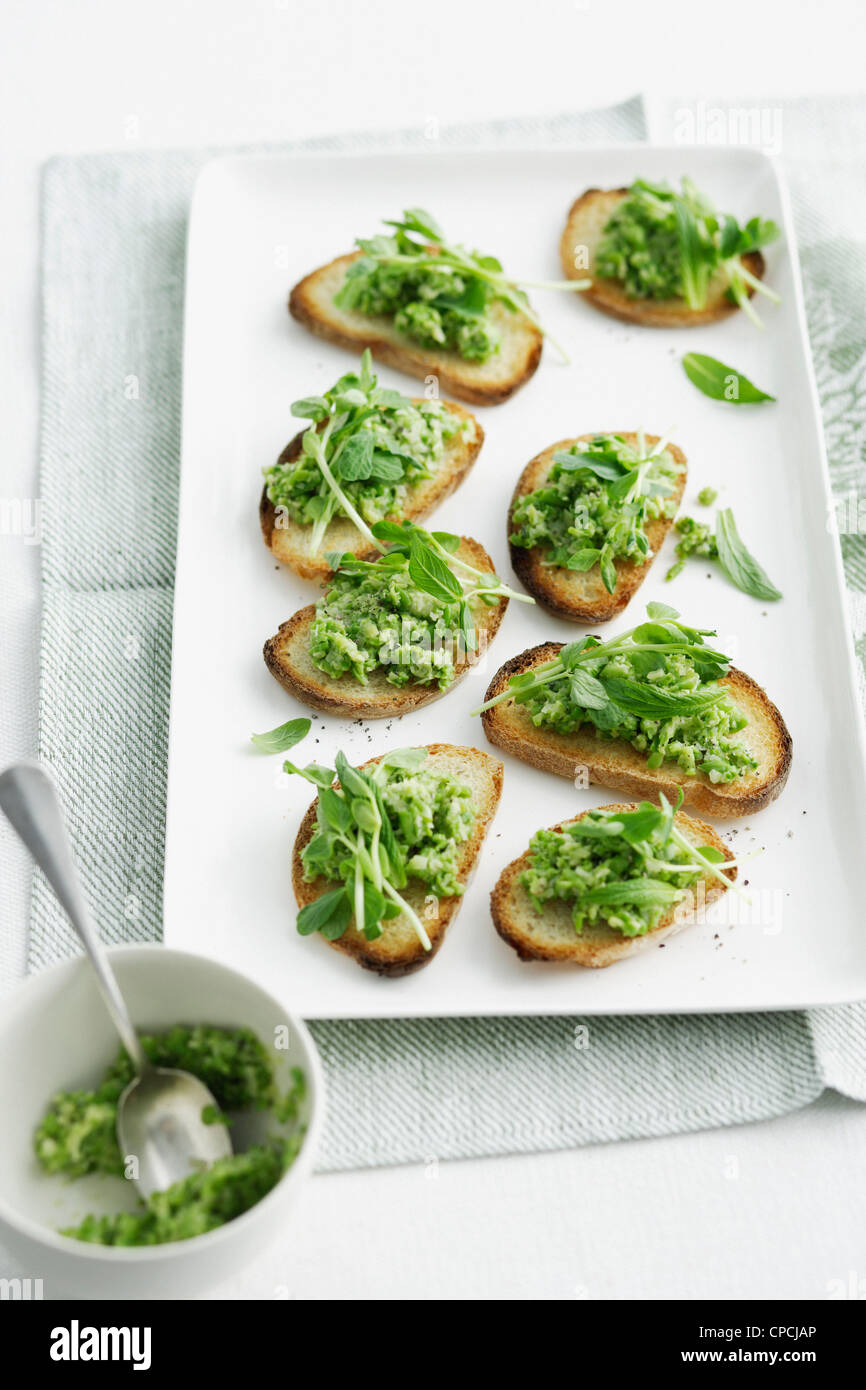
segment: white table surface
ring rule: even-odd
[[[413,12],[397,0],[366,5],[336,0],[153,0],[146,6],[126,0],[6,0],[0,25],[0,182],[4,227],[0,280],[0,397],[4,402],[4,445],[0,459],[0,499],[35,497],[38,408],[38,169],[48,155],[113,149],[277,141],[358,128],[554,112],[609,103],[642,91],[660,103],[671,88],[728,100],[862,90],[866,13],[859,0],[825,1],[819,25],[798,20],[785,0],[729,0],[720,24],[691,0],[649,6],[641,0],[551,0],[474,3],[450,0]],[[297,1217],[272,1252],[213,1294],[223,1298],[789,1298],[866,1297],[866,1212],[861,1185],[866,1153],[866,1109],[830,1095],[796,1115],[748,1127],[553,1154],[355,1172],[312,1179]],[[0,534],[0,766],[35,747],[38,637],[38,548]],[[7,986],[23,969],[28,876],[23,857],[0,825],[0,877],[3,919],[20,927],[0,954],[0,976]],[[22,1272],[0,1248],[0,1276]]]

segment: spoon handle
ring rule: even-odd
[[[94,968],[105,1004],[126,1050],[139,1073],[148,1070],[150,1065],[133,1025],[108,958],[91,918],[75,866],[59,800],[53,780],[41,766],[32,762],[21,762],[8,767],[0,776],[0,807],[45,875],[82,942]]]

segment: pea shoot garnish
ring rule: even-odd
[[[371,533],[385,553],[369,561],[348,553],[325,556],[334,573],[317,607],[310,634],[310,657],[316,666],[337,680],[348,673],[364,685],[374,670],[383,669],[390,684],[402,687],[411,681],[447,689],[456,678],[461,647],[470,660],[479,649],[479,614],[505,599],[533,603],[529,596],[511,589],[492,571],[479,568],[459,553],[461,537],[444,531],[429,532],[412,523],[376,522]]]
[[[452,413],[440,400],[415,401],[381,385],[372,369],[372,356],[367,349],[361,357],[359,371],[343,375],[324,395],[302,398],[291,405],[292,415],[312,422],[301,437],[300,457],[273,465],[265,471],[267,497],[278,511],[281,507],[293,521],[310,527],[309,554],[317,555],[330,522],[336,517],[346,516],[373,548],[384,549],[373,537],[371,525],[399,511],[410,489],[422,480],[432,477],[447,444],[459,431],[474,430],[472,419]]]
[[[528,865],[519,878],[539,911],[554,898],[569,903],[575,932],[579,935],[587,928],[601,923],[629,938],[641,936],[656,928],[665,914],[685,903],[699,879],[710,878],[749,901],[732,879],[739,862],[726,856],[714,845],[697,845],[681,829],[676,818],[684,797],[681,788],[675,805],[661,792],[657,804],[645,801],[631,810],[599,808],[558,828],[537,831],[530,843]]]
[[[337,752],[334,769],[312,764],[300,769],[287,760],[284,771],[302,776],[318,789],[316,829],[300,855],[308,880],[323,876],[340,884],[301,908],[296,927],[303,936],[319,931],[329,941],[340,939],[352,919],[369,942],[378,939],[390,920],[405,915],[425,951],[432,949],[427,929],[404,893],[410,878],[421,879],[435,897],[458,895],[464,891],[458,877],[459,846],[470,836],[474,820],[470,789],[451,774],[428,766],[428,750],[424,748],[397,749],[364,768],[352,767],[343,752]]]
[[[490,316],[490,307],[498,302],[514,313],[523,314],[543,335],[546,331],[527,300],[525,289],[565,290],[572,293],[590,287],[590,280],[534,281],[508,276],[497,258],[449,241],[431,214],[419,208],[409,208],[400,219],[384,220],[394,233],[357,239],[362,255],[349,266],[345,281],[334,300],[342,310],[393,317],[394,327],[425,346],[453,350],[468,361],[485,362],[500,349],[500,332]],[[554,343],[565,362],[570,360],[561,345]]]
[[[689,309],[700,311],[707,305],[711,282],[720,275],[726,284],[729,296],[758,327],[762,325],[750,301],[750,291],[778,303],[778,297],[746,264],[745,257],[779,238],[777,223],[754,216],[742,227],[734,216],[717,212],[709,198],[686,176],[678,190],[666,184],[637,179],[609,218],[597,251],[595,273],[599,278],[620,280],[629,297],[662,300],[682,297]]]
[[[646,767],[653,770],[673,761],[690,777],[703,772],[711,783],[730,783],[753,772],[759,765],[743,742],[731,737],[747,726],[747,718],[732,701],[722,681],[730,669],[729,658],[704,642],[715,633],[681,624],[677,611],[662,603],[652,603],[647,606],[648,621],[606,642],[589,635],[566,645],[552,659],[511,677],[506,687],[472,713],[482,714],[509,699],[524,709],[535,725],[567,736],[590,724],[601,738],[626,740],[646,756]]]

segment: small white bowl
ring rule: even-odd
[[[95,1086],[120,1047],[87,961],[77,957],[36,974],[4,1006],[0,1040],[0,1239],[24,1265],[23,1277],[42,1280],[43,1298],[147,1299],[192,1297],[238,1272],[281,1232],[302,1184],[312,1168],[325,1110],[324,1080],[317,1052],[307,1028],[262,988],[234,970],[206,958],[152,944],[114,948],[108,952],[135,1024],[141,1031],[161,1031],[180,1023],[252,1028],[270,1050],[280,1091],[287,1089],[292,1066],[303,1068],[308,1090],[299,1117],[307,1127],[301,1151],[291,1168],[263,1200],[235,1220],[202,1236],[158,1246],[122,1248],[93,1245],[60,1235],[58,1228],[75,1223],[90,1211],[109,1213],[136,1207],[134,1184],[101,1174],[72,1181],[43,1172],[35,1157],[32,1138],[54,1091]],[[245,1147],[275,1128],[272,1116],[255,1112],[232,1130],[239,1147]],[[272,1046],[276,1027],[284,1026],[287,1049]]]

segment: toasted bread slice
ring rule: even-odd
[[[788,777],[792,758],[792,740],[781,714],[762,689],[747,675],[732,667],[719,683],[726,688],[734,704],[745,713],[749,721],[738,737],[759,763],[756,771],[730,784],[713,784],[703,772],[691,777],[673,763],[649,770],[645,757],[628,742],[601,738],[588,723],[575,733],[566,735],[535,726],[525,708],[508,699],[482,714],[485,732],[490,742],[533,766],[572,779],[584,768],[591,782],[652,800],[661,792],[675,802],[682,787],[685,803],[720,819],[746,815],[763,808],[780,794]],[[484,699],[490,700],[505,689],[511,677],[552,660],[562,648],[562,643],[548,642],[527,650],[507,663],[495,674]]]
[[[276,510],[263,487],[260,503],[260,523],[265,542],[276,558],[305,579],[324,579],[332,572],[325,557],[329,552],[351,553],[363,559],[378,553],[368,544],[348,516],[336,516],[326,529],[319,552],[312,556],[308,550],[312,527],[301,525],[288,518],[277,518]],[[473,420],[474,437],[456,434],[446,442],[444,451],[431,477],[420,481],[408,490],[405,507],[395,519],[419,522],[428,515],[458,487],[474,463],[484,441],[484,431],[476,419],[456,403],[444,402],[446,409],[460,418]],[[281,453],[278,462],[282,464],[296,460],[301,452],[302,429]]]
[[[416,682],[399,687],[388,681],[383,667],[373,671],[364,685],[348,674],[335,681],[313,663],[309,653],[310,631],[316,612],[314,604],[303,608],[280,627],[276,635],[266,641],[263,652],[265,663],[284,688],[303,703],[326,713],[369,719],[399,716],[419,708],[447,693],[483,654],[498,630],[508,605],[508,598],[501,598],[493,605],[477,604],[474,613],[478,648],[471,658],[462,650],[456,665],[455,681],[446,689]],[[455,555],[477,568],[495,574],[495,568],[488,554],[477,541],[463,537]]]
[[[579,296],[615,318],[650,327],[671,327],[694,326],[716,322],[737,312],[738,306],[727,296],[727,281],[720,271],[710,281],[705,307],[699,310],[691,309],[683,298],[677,297],[666,300],[631,298],[620,281],[596,277],[596,252],[606,226],[615,208],[628,195],[628,189],[601,190],[593,188],[582,194],[571,207],[561,239],[560,250],[564,272],[569,279],[592,278],[592,286]],[[764,258],[758,250],[743,255],[742,262],[756,278],[763,278],[765,267]],[[585,254],[578,256],[578,248],[585,248]]]
[[[409,920],[402,915],[384,923],[381,937],[370,942],[351,919],[342,937],[327,944],[351,956],[364,968],[392,978],[412,973],[429,962],[441,945],[448,927],[461,906],[462,895],[439,899],[434,913],[428,911],[427,904],[430,898],[428,885],[418,879],[411,879],[401,894],[423,921],[431,943],[431,950],[425,950]],[[428,766],[450,773],[471,787],[475,820],[471,835],[459,848],[458,879],[465,888],[474,869],[483,842],[497,807],[502,788],[503,764],[490,755],[473,748],[438,743],[428,745]],[[320,875],[310,882],[304,878],[301,853],[315,831],[317,801],[313,801],[305,814],[294,846],[292,866],[293,885],[299,910],[335,887],[334,882]],[[363,766],[380,761],[375,757]]]
[[[490,317],[502,335],[500,349],[484,362],[468,362],[455,351],[427,348],[394,329],[392,319],[343,310],[333,302],[344,281],[348,267],[362,253],[356,252],[341,256],[303,278],[291,291],[288,308],[293,317],[316,335],[356,353],[368,347],[375,358],[420,380],[437,377],[441,391],[476,405],[493,405],[505,401],[530,379],[540,363],[543,335],[527,316],[512,311],[500,303],[491,304]]]
[[[624,557],[616,559],[617,582],[613,593],[609,593],[602,582],[599,564],[582,573],[546,562],[547,547],[540,545],[527,549],[509,543],[512,567],[529,593],[542,605],[555,615],[570,621],[589,623],[605,622],[623,611],[645,578],[672,524],[672,519],[658,518],[649,521],[645,528],[650,547],[650,554],[643,563]],[[560,440],[532,459],[521,475],[514,493],[509,512],[509,536],[514,529],[513,512],[518,499],[543,485],[553,466],[554,455],[578,442],[593,439],[595,435],[585,434],[575,439]],[[687,478],[687,459],[676,445],[668,444],[666,449],[681,470],[673,495],[678,509]],[[619,432],[632,447],[638,442],[635,432]],[[645,443],[651,447],[659,442],[659,436],[645,435]]]
[[[491,895],[491,912],[497,932],[517,953],[521,960],[568,962],[591,968],[603,968],[659,944],[694,921],[694,914],[685,910],[686,900],[670,909],[655,928],[641,936],[631,938],[602,922],[585,925],[579,934],[575,931],[568,903],[555,899],[545,903],[539,912],[519,877],[529,865],[530,855],[528,850],[504,869]],[[677,813],[676,823],[681,832],[697,847],[712,846],[730,860],[734,857],[713,828],[683,813]],[[708,905],[728,890],[713,875],[705,874],[692,888],[693,904]],[[636,804],[611,804],[600,809],[625,812],[636,809]],[[737,877],[736,866],[722,871],[732,883]],[[585,812],[564,825],[583,819]]]

